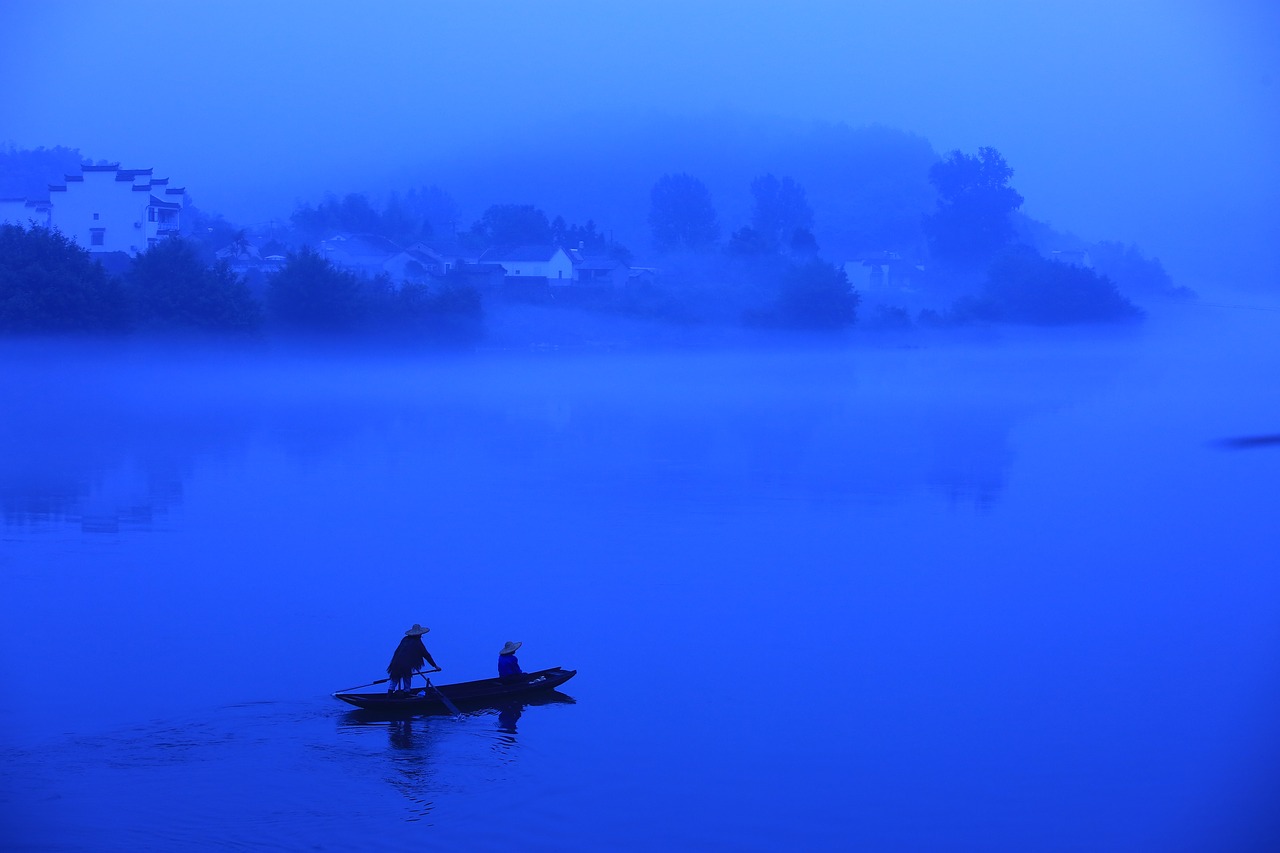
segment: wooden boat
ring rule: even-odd
[[[481,708],[500,704],[514,698],[554,689],[576,675],[576,671],[555,667],[548,669],[511,676],[448,684],[419,687],[410,691],[361,693],[339,692],[331,694],[336,698],[362,709],[400,713],[421,713],[443,709],[445,705],[436,691],[440,691],[459,707]]]

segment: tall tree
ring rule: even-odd
[[[448,235],[451,239],[457,230],[458,211],[456,203],[450,194],[436,185],[430,185],[415,189],[410,189],[405,197],[405,205],[420,218],[426,235]]]
[[[655,184],[651,192],[651,206],[648,219],[654,247],[665,251],[681,249],[697,250],[710,246],[719,237],[719,226],[709,191],[699,179],[685,173],[665,174]]]
[[[260,321],[260,307],[241,278],[231,271],[225,260],[208,267],[203,263],[195,246],[182,238],[170,238],[158,242],[133,260],[124,280],[134,300],[140,325],[154,331],[194,331],[243,332],[255,329]]]
[[[283,326],[305,332],[346,332],[359,328],[369,309],[369,298],[362,281],[350,271],[336,269],[327,259],[306,246],[298,252],[290,254],[284,267],[272,276],[268,284],[268,307],[272,318]]]
[[[1012,215],[1022,204],[1024,198],[1008,184],[1014,172],[995,148],[981,147],[975,157],[956,150],[930,168],[929,178],[939,195],[937,211],[924,220],[925,233],[933,257],[941,263],[960,269],[977,269],[985,266],[1014,239]]]
[[[809,232],[813,223],[813,215],[803,188],[790,177],[784,177],[780,180],[770,173],[753,179],[751,186],[754,203],[752,214],[752,229],[769,245],[776,248],[789,244],[797,231]]]
[[[121,331],[127,324],[127,304],[116,279],[108,278],[102,267],[87,251],[59,232],[41,227],[26,228],[11,224],[0,224],[0,332],[39,333]]]
[[[552,227],[543,211],[532,205],[498,204],[486,209],[479,220],[472,225],[471,234],[482,247],[529,245],[544,245],[553,241]]]

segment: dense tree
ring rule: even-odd
[[[335,268],[329,261],[311,249],[305,247],[298,252],[289,254],[285,266],[269,279],[267,304],[270,318],[284,327],[303,332],[348,332],[357,329],[364,321],[369,309],[369,296],[363,282],[353,273]]]
[[[856,321],[860,296],[851,286],[843,269],[818,259],[791,266],[780,278],[775,299],[766,310],[748,315],[748,321],[760,325],[801,330],[834,330],[851,325]]]
[[[687,174],[681,173],[676,175],[666,174],[656,182],[651,192],[651,205],[648,219],[654,247],[662,251],[703,249],[714,243],[719,235],[719,227],[709,191],[700,180]]]
[[[60,233],[43,227],[24,228],[18,225],[0,224],[0,332],[35,333],[64,332],[98,332],[122,330],[127,324],[127,307],[124,295],[116,280],[108,278],[102,267],[88,252]]]
[[[20,198],[43,199],[49,197],[48,185],[61,183],[64,175],[78,172],[83,159],[78,149],[56,146],[52,148],[20,149],[11,144],[6,147],[0,147],[0,198]]]
[[[379,332],[398,339],[445,345],[473,342],[483,336],[484,313],[480,294],[473,286],[448,281],[443,284],[428,284],[420,282],[406,282],[397,287],[380,287],[373,319]]]
[[[731,234],[725,248],[727,254],[741,258],[759,258],[774,252],[777,247],[755,228],[750,226],[744,226]]]
[[[787,247],[792,237],[798,230],[809,231],[813,224],[813,215],[803,188],[790,177],[785,177],[780,180],[770,173],[752,180],[751,191],[754,200],[752,214],[752,227],[769,245],[780,248]]]
[[[379,218],[377,233],[403,246],[428,237],[432,234],[432,227],[413,212],[405,200],[396,192],[391,192],[388,197]]]
[[[1113,280],[1128,293],[1152,296],[1174,296],[1183,297],[1193,295],[1190,289],[1175,285],[1159,259],[1146,257],[1136,245],[1117,242],[1103,241],[1090,246],[1089,253],[1097,272]]]
[[[930,169],[929,178],[939,195],[937,211],[926,218],[924,226],[931,253],[935,260],[958,269],[981,269],[1014,238],[1014,227],[1011,216],[1022,205],[1023,197],[1008,185],[1014,172],[995,148],[982,147],[975,157],[956,150]]]
[[[592,252],[605,251],[608,247],[608,239],[598,231],[593,220],[588,220],[585,225],[568,224],[562,216],[557,216],[551,223],[552,241],[558,245],[568,248],[576,248],[580,247],[585,251]]]
[[[957,305],[954,317],[959,320],[973,319],[1039,325],[1057,325],[1134,320],[1142,317],[1142,312],[1120,294],[1111,280],[1087,268],[1045,259],[1029,247],[1019,246],[1006,251],[991,265],[983,291],[977,298],[966,300]]]
[[[244,234],[243,230],[219,214],[206,211],[198,206],[188,195],[184,200],[183,209],[180,220],[180,236],[194,243],[202,259],[207,263],[215,262],[217,252],[235,240],[238,234]]]
[[[533,205],[497,204],[486,209],[479,220],[472,225],[471,234],[480,248],[500,246],[544,245],[552,242],[553,237],[551,225],[545,213]]]
[[[207,266],[192,243],[180,238],[159,241],[133,260],[124,278],[140,327],[152,331],[187,331],[246,332],[258,328],[262,311],[244,281],[231,270],[224,260]]]
[[[556,245],[569,249],[580,249],[587,254],[604,255],[629,264],[632,253],[624,246],[613,242],[609,236],[598,230],[593,220],[588,219],[585,225],[568,224],[562,216],[557,216],[551,223],[552,242]]]
[[[372,204],[367,195],[360,193],[349,193],[340,199],[331,193],[315,208],[308,204],[299,205],[290,216],[294,226],[305,235],[312,238],[325,238],[339,232],[376,234],[384,236],[383,216]]]
[[[404,206],[422,223],[423,235],[453,235],[457,230],[458,211],[456,202],[450,194],[436,185],[431,185],[409,190],[404,199]]]

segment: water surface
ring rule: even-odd
[[[1277,836],[1268,806],[1280,760],[1280,588],[1275,496],[1280,450],[1224,451],[1219,438],[1280,431],[1278,314],[1195,307],[1118,334],[993,333],[978,340],[929,338],[741,351],[491,354],[467,357],[87,350],[12,345],[4,350],[0,467],[0,671],[1,835],[9,847],[60,850],[221,847],[534,849],[1261,850]],[[488,677],[504,640],[521,639],[524,665],[578,668],[561,703],[382,723],[360,720],[327,693],[378,677],[403,629],[422,621],[444,681]]]

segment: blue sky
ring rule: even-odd
[[[1280,14],[1262,2],[938,2],[853,3],[677,2],[499,2],[309,3],[9,2],[0,14],[0,74],[11,83],[0,96],[0,141],[24,147],[64,144],[135,167],[153,166],[189,189],[200,204],[243,222],[286,216],[295,202],[329,191],[382,190],[433,163],[514,140],[535,146],[544,130],[567,123],[642,121],[650,115],[692,116],[720,112],[793,119],[885,124],[924,135],[941,151],[995,145],[1013,165],[1028,213],[1086,237],[1134,240],[1179,268],[1203,272],[1227,256],[1268,245],[1280,234],[1280,64],[1277,60]]]

